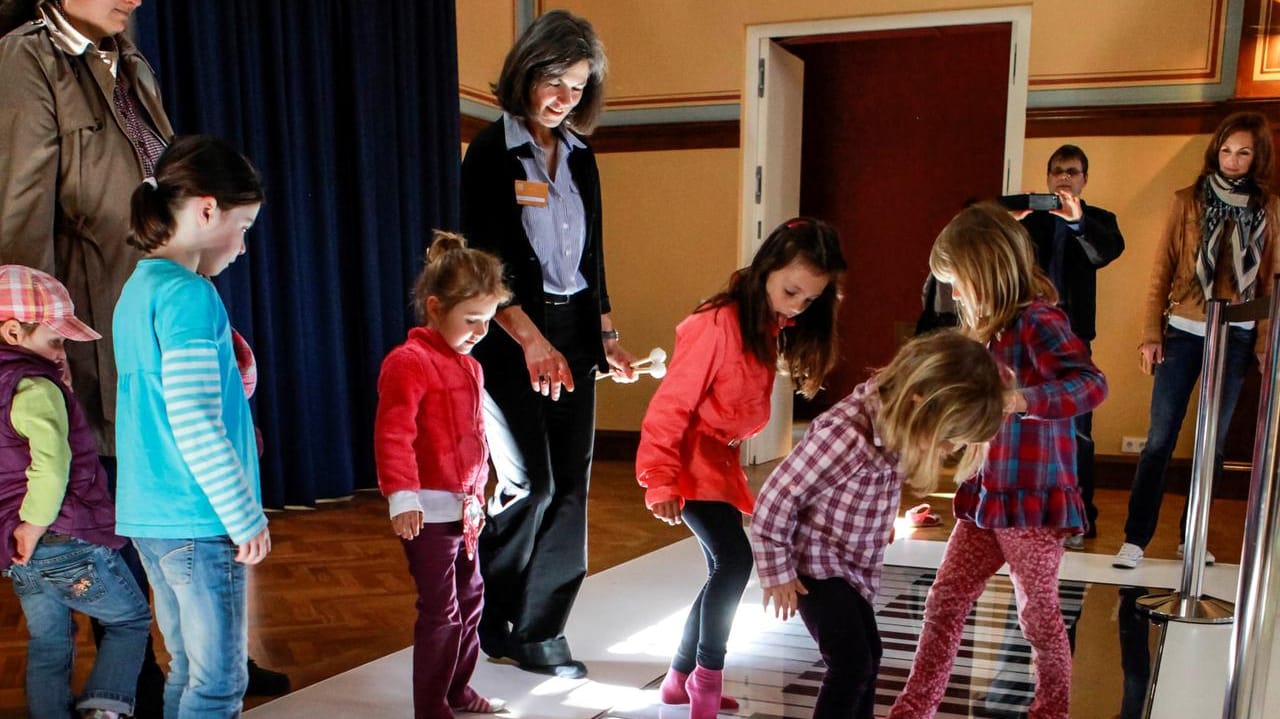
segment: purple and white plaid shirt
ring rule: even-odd
[[[801,442],[767,479],[758,496],[751,526],[752,546],[761,586],[770,588],[796,579],[800,574],[817,579],[842,577],[872,603],[878,591],[884,556],[898,509],[904,476],[897,468],[899,457],[882,446],[873,426],[881,402],[873,379],[856,387],[848,396],[813,420]]]

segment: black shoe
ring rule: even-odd
[[[288,693],[291,687],[289,675],[260,667],[251,657],[248,661],[248,682],[246,694],[258,696],[278,696]]]
[[[585,678],[587,674],[587,669],[584,663],[574,660],[569,660],[559,664],[549,665],[518,663],[520,669],[534,673],[550,675],[562,678],[573,679]]]
[[[163,706],[163,699],[166,677],[156,661],[150,636],[145,649],[144,662],[139,673],[133,717],[137,719],[163,719],[164,715]]]

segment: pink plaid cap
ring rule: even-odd
[[[0,321],[11,319],[44,325],[66,339],[78,341],[90,341],[100,339],[101,335],[75,317],[73,303],[67,289],[51,275],[29,267],[9,264],[0,266]]]

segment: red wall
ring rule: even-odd
[[[1002,186],[1010,26],[1002,24],[848,36],[834,42],[788,41],[789,49],[805,60],[804,133],[802,155],[801,213],[831,221],[841,233],[844,253],[849,266],[841,314],[842,358],[840,366],[814,404],[798,403],[797,413],[803,416],[836,402],[869,375],[867,369],[883,365],[893,356],[902,325],[913,326],[921,310],[920,289],[928,273],[927,258],[935,235],[968,200],[994,198]]]

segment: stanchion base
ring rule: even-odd
[[[1230,602],[1206,595],[1184,598],[1177,590],[1163,593],[1152,594],[1137,599],[1135,603],[1138,609],[1149,616],[1155,621],[1178,621],[1190,623],[1217,624],[1231,623],[1234,619],[1234,604]]]

